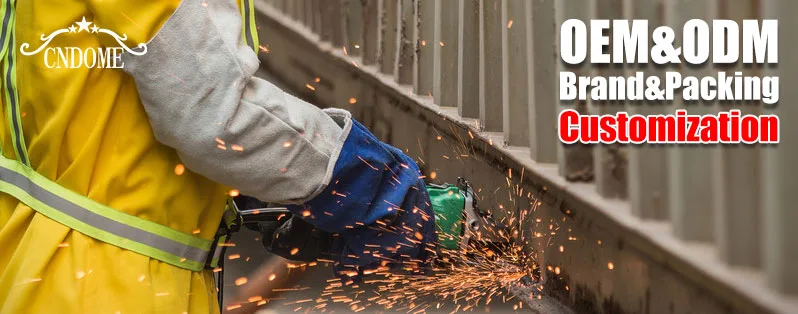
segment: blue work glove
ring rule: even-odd
[[[393,267],[424,269],[433,257],[437,243],[433,209],[420,171],[416,163],[400,150],[381,142],[358,122],[352,120],[352,127],[335,164],[332,178],[326,189],[314,198],[302,205],[288,207],[295,215],[323,230],[336,235],[330,250],[337,275],[344,277],[359,278],[364,274]]]

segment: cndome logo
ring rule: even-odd
[[[85,15],[81,21],[75,23],[69,27],[57,30],[46,36],[42,33],[41,38],[42,44],[36,49],[32,51],[26,51],[30,47],[29,43],[23,43],[20,47],[20,52],[26,56],[36,55],[44,50],[44,63],[46,67],[59,69],[62,68],[78,68],[82,67],[91,68],[123,68],[124,64],[121,60],[122,53],[126,51],[131,54],[138,56],[144,55],[147,51],[147,44],[139,44],[134,50],[130,48],[124,43],[127,39],[126,34],[119,35],[113,31],[99,27],[92,22],[86,20]],[[114,38],[121,47],[99,47],[95,48],[67,47],[48,47],[51,41],[56,37],[62,34],[78,34],[84,31],[91,34],[105,34]]]

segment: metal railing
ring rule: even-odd
[[[476,129],[486,134],[500,134],[504,145],[530,159],[537,165],[556,165],[561,181],[589,181],[591,190],[562,188],[585,202],[594,203],[618,219],[629,214],[640,221],[654,221],[667,224],[669,236],[682,243],[701,243],[715,252],[723,270],[744,269],[760,281],[766,298],[786,298],[794,301],[798,293],[798,181],[798,107],[791,103],[798,98],[798,90],[788,85],[798,80],[798,58],[794,58],[796,23],[793,16],[798,10],[798,1],[788,0],[561,0],[266,0],[270,10],[301,24],[353,60],[353,66],[371,67],[402,85],[409,85],[420,99],[428,98],[442,110],[453,109],[455,118],[476,122]],[[557,48],[559,24],[570,19],[648,19],[650,25],[682,26],[688,19],[779,19],[781,34],[779,49],[782,58],[778,67],[745,69],[757,73],[779,76],[783,85],[780,106],[745,106],[743,113],[773,113],[781,116],[781,144],[740,146],[584,145],[562,145],[557,138],[557,115],[563,108],[598,114],[622,111],[644,114],[671,113],[680,107],[699,114],[731,109],[722,105],[687,105],[677,100],[671,105],[609,104],[596,105],[589,102],[560,102],[556,95],[559,70],[583,74],[622,75],[631,69],[594,67],[589,64],[573,66],[560,62]],[[616,213],[605,204],[623,204],[629,211]],[[712,67],[682,69],[686,72],[713,71]],[[641,70],[654,74],[663,70],[649,66]],[[700,265],[708,270],[714,265]]]

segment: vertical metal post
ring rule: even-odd
[[[479,113],[480,95],[479,91],[480,77],[480,32],[479,28],[480,24],[480,0],[461,0],[458,10],[459,17],[458,28],[458,64],[459,71],[457,88],[458,90],[458,97],[457,101],[459,114],[463,117],[468,118],[479,118]]]
[[[764,146],[761,162],[762,168],[762,196],[764,243],[763,263],[768,284],[779,292],[795,296],[798,295],[798,240],[798,211],[795,206],[798,202],[798,165],[798,124],[794,123],[798,116],[798,90],[783,83],[780,95],[780,102],[775,105],[765,105],[764,113],[777,115],[782,119],[780,125],[780,144]],[[798,2],[790,0],[760,1],[764,19],[778,19],[780,38],[785,39],[784,33],[798,29],[798,23],[793,14],[798,11]],[[793,55],[798,47],[798,40],[781,40],[778,44],[779,65],[768,68],[766,75],[778,76],[781,82],[798,82],[798,59]]]
[[[613,198],[627,198],[627,152],[625,146],[614,144],[593,146],[594,160],[595,182],[598,193],[603,196]],[[592,18],[610,20],[622,18],[623,8],[623,0],[592,0],[591,4]],[[613,114],[624,110],[623,104],[606,101],[597,102],[589,100],[588,109],[591,114]],[[616,76],[624,74],[622,68],[615,65],[599,65],[593,64],[593,72],[595,76]],[[612,47],[612,36],[609,36],[610,47]],[[590,27],[588,34],[595,31]]]
[[[417,5],[416,0],[401,0],[400,32],[400,36],[399,40],[400,50],[398,58],[397,80],[399,84],[410,85],[415,87],[417,84],[416,66],[417,62],[417,40],[418,42],[417,31],[416,13]]]
[[[652,145],[628,145],[627,150],[629,158],[628,165],[628,190],[632,214],[643,219],[668,220],[668,176],[666,159],[667,151],[664,146]],[[647,19],[649,24],[649,30],[659,25],[663,25],[663,9],[659,0],[641,0],[637,1],[626,1],[624,16],[631,20],[638,19]],[[673,108],[665,104],[653,104],[636,101],[627,103],[627,108],[630,115],[637,114],[645,115],[664,114]],[[663,71],[650,63],[646,64],[626,66],[625,73],[627,77],[635,76],[636,72],[641,71],[647,76],[657,76],[664,80]],[[630,21],[630,29],[633,23]]]
[[[332,42],[334,30],[332,23],[333,15],[333,11],[337,6],[336,0],[324,0],[322,1],[318,1],[316,2],[320,24],[319,28],[321,40],[325,41]]]
[[[436,8],[439,12],[440,24],[440,42],[438,43],[440,51],[440,88],[439,97],[436,97],[436,102],[441,106],[457,107],[459,98],[458,85],[461,70],[460,65],[459,20],[460,20],[462,1],[447,1],[437,0]]]
[[[298,20],[310,30],[313,31],[314,29],[314,13],[313,9],[315,0],[301,0],[295,2],[297,3],[293,5],[295,13],[296,19]]]
[[[693,241],[713,241],[714,235],[714,217],[712,189],[711,160],[712,153],[715,148],[701,145],[688,147],[674,146],[668,148],[669,194],[669,213],[673,226],[675,235],[682,240]],[[702,19],[709,20],[714,18],[714,1],[673,0],[666,3],[666,23],[676,29],[682,28],[685,22],[691,19]],[[714,113],[713,107],[705,104],[688,106],[677,96],[674,101],[675,109],[687,109],[689,114],[705,114]],[[681,63],[674,71],[679,70],[683,76],[693,76],[700,77],[710,74],[711,66],[693,67]],[[680,36],[676,36],[674,45],[679,47],[682,45]]]
[[[381,29],[382,25],[380,19],[380,13],[382,12],[383,0],[373,0],[369,1],[365,1],[363,9],[363,28],[364,38],[361,47],[363,50],[363,64],[368,65],[376,65],[380,54],[382,33]]]
[[[334,0],[334,8],[332,12],[332,27],[334,28],[332,41],[334,46],[341,47],[346,44],[346,31],[344,19],[345,1],[347,0]]]
[[[306,11],[310,12],[309,19],[313,22],[309,23],[314,33],[322,36],[324,31],[322,23],[322,8],[325,6],[326,0],[310,0],[310,7],[305,8]]]
[[[294,6],[295,13],[298,19],[310,30],[315,33],[315,16],[314,12],[315,0],[299,0]]]
[[[343,0],[325,0],[320,3],[322,26],[322,39],[331,42],[333,46],[340,47],[344,44],[344,26],[342,19]]]
[[[557,157],[560,172],[568,181],[590,181],[593,177],[593,154],[592,150],[589,146],[578,144],[558,144]],[[561,45],[560,41],[561,35],[560,25],[564,22],[570,19],[579,19],[583,21],[590,21],[589,11],[584,1],[555,1],[556,31],[557,36],[555,41],[556,47],[557,63],[556,86],[559,88],[560,73],[566,71],[575,73],[578,76],[585,76],[590,75],[589,69],[586,65],[587,61],[579,65],[573,65],[567,64],[561,60],[560,54]],[[574,109],[583,114],[587,114],[587,105],[585,101],[576,100],[572,101],[558,101],[556,104],[560,112],[567,109]]]
[[[532,1],[515,1],[501,0],[501,15],[502,65],[502,95],[503,131],[505,143],[512,146],[527,146],[529,142],[529,118],[528,113],[531,100],[529,91],[531,87],[529,74],[531,58],[531,51],[528,45],[529,33],[531,29],[524,21],[531,20],[532,12]]]
[[[383,9],[381,14],[382,28],[382,42],[380,58],[380,71],[385,74],[396,75],[397,71],[397,60],[399,52],[399,35],[400,29],[399,18],[400,10],[399,8],[401,0],[383,0]]]
[[[432,96],[437,104],[439,103],[440,91],[440,23],[440,0],[418,0],[419,5],[417,13],[417,18],[419,23],[418,70],[418,84],[416,90],[417,94],[423,96]]]
[[[288,1],[284,2],[284,12],[293,19],[302,22],[297,15],[295,8],[297,4],[297,2],[291,1]]]
[[[557,77],[556,66],[558,59],[555,53],[555,46],[557,30],[555,23],[554,0],[526,1],[531,10],[531,14],[521,20],[514,21],[521,26],[526,27],[526,44],[531,56],[527,65],[528,82],[529,116],[529,145],[532,159],[540,163],[553,163],[557,162],[557,97],[555,82],[553,78]]]
[[[760,147],[748,145],[725,145],[717,148],[712,157],[714,181],[715,236],[718,246],[720,258],[731,265],[756,267],[761,265],[761,239],[760,186],[761,168],[757,166],[760,162]],[[743,19],[757,19],[755,0],[726,0],[718,3],[718,11],[720,18],[737,21],[741,26]],[[722,102],[715,107],[719,111],[727,111],[731,109],[740,109],[743,114],[759,114],[758,106],[751,104]],[[747,69],[739,63],[726,70],[728,76],[733,76],[735,71],[742,71],[749,75],[757,75],[762,72],[755,68]],[[739,38],[742,39],[741,31]]]
[[[360,0],[343,0],[345,8],[344,29],[345,27],[345,48],[348,55],[356,57],[361,55],[361,51],[363,36],[363,8]]]
[[[502,31],[501,0],[481,0],[480,9],[480,90],[479,120],[482,128],[487,131],[500,132],[503,128],[503,116],[502,111],[503,97],[502,48]]]

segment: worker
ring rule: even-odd
[[[265,202],[289,204],[294,215],[321,229],[339,235],[336,268],[357,275],[390,262],[424,263],[436,241],[430,204],[416,163],[402,152],[379,141],[344,110],[316,108],[253,76],[259,66],[252,0],[146,0],[24,1],[2,0],[2,100],[0,178],[0,296],[0,313],[218,313],[212,270],[220,257],[215,254],[225,236],[217,233],[230,195],[246,194]],[[54,48],[80,48],[120,47],[125,52],[113,61],[122,69],[54,64]],[[378,254],[362,254],[373,243],[383,247]]]

